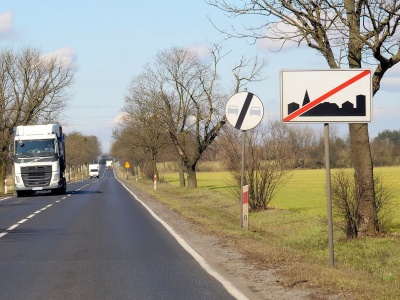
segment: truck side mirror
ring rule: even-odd
[[[62,156],[64,155],[64,151],[63,144],[64,143],[60,142],[58,144],[59,148],[58,146],[59,150],[59,155]]]

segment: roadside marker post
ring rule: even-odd
[[[242,203],[242,216],[241,214],[242,220],[242,227],[244,230],[248,230],[248,221],[249,203],[249,198],[248,185],[244,185],[246,186],[243,186]]]
[[[6,178],[4,181],[4,191],[6,195],[8,193],[7,180]]]
[[[157,182],[157,177],[158,176],[154,175],[154,190],[156,190]]]

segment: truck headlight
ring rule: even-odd
[[[59,180],[59,175],[58,174],[54,174],[53,176],[53,180],[54,182],[58,182]]]
[[[15,180],[17,183],[21,183],[22,181],[20,176],[15,176]]]

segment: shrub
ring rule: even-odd
[[[336,170],[332,176],[331,185],[331,194],[334,214],[338,219],[337,226],[342,229],[348,238],[356,238],[358,235],[359,223],[357,211],[360,199],[360,193],[356,193],[353,171],[348,169]],[[385,232],[389,228],[394,216],[393,215],[391,207],[393,202],[394,194],[393,184],[385,180],[381,174],[374,174],[375,196],[374,204],[378,215],[378,222],[377,227],[380,232]]]

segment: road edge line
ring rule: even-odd
[[[208,264],[205,259],[188,244],[180,235],[176,233],[168,223],[163,220],[148,206],[121,181],[115,176],[116,179],[150,214],[153,218],[161,224],[177,241],[199,264],[206,272],[220,282],[228,292],[234,297],[239,300],[250,300],[228,280]]]

